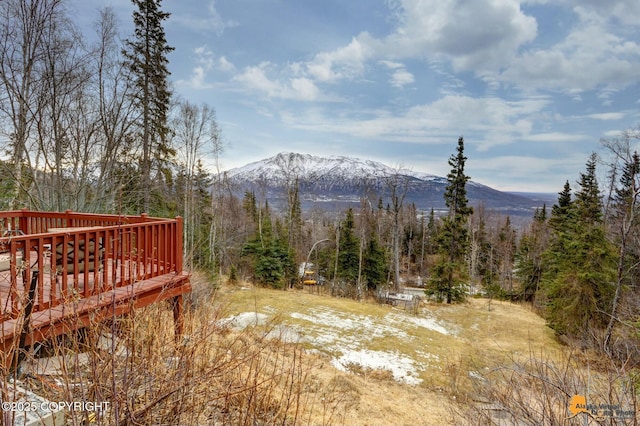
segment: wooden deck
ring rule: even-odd
[[[86,326],[90,323],[126,313],[132,309],[169,299],[173,301],[176,332],[181,333],[182,295],[191,290],[188,274],[182,272],[182,220],[151,218],[147,216],[121,216],[68,213],[22,211],[0,212],[0,344],[5,361],[18,345],[24,347],[39,341]]]

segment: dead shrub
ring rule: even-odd
[[[54,373],[37,372],[36,364],[43,361],[31,353],[32,371],[22,383],[52,401],[107,401],[110,409],[101,413],[70,412],[68,416],[73,425],[89,421],[98,425],[151,424],[158,425],[181,424],[279,424],[283,425],[316,424],[329,425],[338,420],[346,408],[345,397],[351,402],[353,393],[337,393],[344,389],[320,381],[310,373],[314,364],[301,345],[283,342],[270,337],[270,333],[249,329],[239,332],[231,330],[211,301],[205,304],[203,299],[186,312],[184,322],[185,335],[175,342],[172,312],[169,304],[158,304],[134,311],[129,315],[106,322],[93,324],[81,333],[70,334],[62,341],[52,343],[49,355],[54,356],[61,367]]]

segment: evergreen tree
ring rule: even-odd
[[[481,283],[490,299],[501,296],[501,290],[498,279],[498,267],[496,263],[497,257],[495,248],[492,244],[488,236],[485,219],[481,215],[479,225],[475,237],[476,243],[478,247],[477,271],[476,272],[481,279]]]
[[[571,189],[570,185],[567,180],[564,185],[563,190],[559,193],[558,202],[552,208],[551,216],[549,224],[553,229],[557,231],[561,229],[563,225],[568,218],[571,209],[572,203]]]
[[[258,214],[257,203],[255,193],[250,191],[246,191],[244,195],[243,202],[243,208],[245,212],[254,224],[257,224],[258,220]]]
[[[549,246],[543,255],[547,275],[553,277],[558,273],[557,268],[560,264],[563,257],[569,246],[570,226],[572,219],[573,202],[570,184],[566,181],[562,191],[558,193],[558,199],[557,203],[553,205],[550,218],[548,222],[551,232]]]
[[[549,269],[545,272],[541,285],[546,298],[546,316],[550,326],[558,333],[581,339],[586,342],[592,337],[595,329],[602,329],[607,322],[611,306],[615,273],[615,255],[614,248],[606,238],[602,215],[603,206],[596,176],[596,158],[593,154],[587,163],[586,173],[581,173],[578,190],[575,199],[564,213],[557,209],[551,214],[554,221],[552,245],[545,254],[545,258],[549,264]],[[565,190],[560,197],[565,198]]]
[[[378,243],[376,238],[370,238],[367,245],[363,261],[363,273],[368,290],[376,290],[378,286],[384,284],[387,274],[387,268],[384,251]]]
[[[521,283],[520,296],[524,301],[533,302],[538,291],[543,274],[543,253],[547,248],[549,240],[549,232],[546,209],[546,204],[540,209],[536,209],[532,222],[527,231],[523,233],[520,239],[520,243],[515,257],[516,275]]]
[[[264,207],[258,211],[258,225],[254,234],[244,246],[242,250],[242,255],[251,259],[253,264],[254,276],[257,283],[276,288],[281,288],[295,272],[291,273],[295,268],[295,264],[284,241],[282,227],[277,220],[276,225],[276,229],[274,232],[269,206],[266,202]],[[251,209],[251,197],[248,198],[247,206]]]
[[[426,291],[427,295],[435,295],[438,300],[444,300],[448,303],[464,299],[465,291],[464,285],[466,276],[464,260],[468,245],[468,234],[466,226],[467,217],[472,214],[473,210],[468,204],[466,184],[470,178],[464,173],[465,163],[467,158],[464,154],[464,141],[461,136],[458,141],[457,154],[450,157],[449,164],[452,168],[447,176],[448,184],[445,191],[444,198],[449,211],[448,216],[443,219],[442,228],[440,234],[439,247],[440,261],[434,266]]]
[[[513,278],[512,274],[513,270],[514,259],[516,251],[516,233],[511,224],[510,216],[507,216],[504,225],[500,227],[498,234],[498,240],[496,250],[496,261],[497,271],[499,275],[499,279],[502,289],[511,294],[513,293]]]
[[[433,208],[431,208],[427,224],[426,243],[426,254],[434,254],[435,252],[436,243],[439,229],[438,230],[438,225],[435,217],[435,213]]]
[[[355,284],[358,277],[359,261],[359,240],[356,235],[353,209],[349,208],[347,212],[346,217],[340,228],[338,263],[338,276],[344,280],[349,284]]]
[[[160,205],[164,200],[162,188],[163,180],[166,180],[169,170],[166,165],[168,161],[175,153],[169,142],[168,114],[171,95],[168,83],[168,54],[175,49],[168,45],[162,23],[171,15],[160,9],[161,0],[131,0],[136,9],[133,13],[134,28],[134,39],[126,39],[123,52],[136,87],[134,98],[135,104],[140,113],[141,152],[139,189],[142,196],[140,208],[143,212],[153,213],[151,203],[154,191]],[[152,185],[154,176],[157,180],[156,185]]]

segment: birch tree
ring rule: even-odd
[[[202,240],[202,229],[210,230],[211,213],[207,221],[202,208],[210,208],[210,203],[202,199],[210,196],[210,191],[200,185],[209,181],[205,176],[202,160],[206,153],[216,148],[219,143],[219,132],[214,109],[205,104],[198,106],[183,100],[179,105],[177,114],[173,121],[173,127],[179,172],[183,181],[182,196],[182,214],[185,220],[184,239],[185,259],[189,262],[193,257],[193,252],[198,248],[202,250],[209,248],[207,242],[208,238]]]
[[[5,137],[4,148],[11,154],[8,163],[3,163],[3,175],[10,178],[13,185],[6,196],[6,207],[13,209],[24,206],[29,193],[29,180],[24,175],[30,142],[34,135],[35,122],[40,109],[43,105],[41,95],[43,64],[47,51],[51,48],[47,35],[63,13],[62,0],[5,0],[0,3],[0,108],[2,128]]]

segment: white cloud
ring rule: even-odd
[[[610,130],[603,132],[603,137],[608,138],[617,138],[621,136],[623,132],[624,131],[617,129],[619,130]]]
[[[616,18],[622,23],[626,25],[638,25],[638,16],[640,16],[640,3],[636,0],[610,0],[606,1],[596,0],[573,0],[572,3],[579,6],[587,6],[591,8],[599,14],[606,17],[611,16]]]
[[[310,79],[304,78],[296,78],[291,80],[291,87],[294,99],[311,101],[317,99],[319,92],[318,88]]]
[[[218,66],[220,70],[227,72],[232,72],[235,70],[235,66],[230,62],[229,62],[225,56],[223,56],[219,58],[218,62]]]
[[[257,66],[246,67],[242,73],[232,78],[241,84],[246,88],[261,92],[270,98],[274,98],[303,101],[312,101],[318,99],[320,92],[318,88],[312,80],[303,77],[286,79],[282,81],[275,79],[271,79],[268,74],[274,67],[272,63],[264,62]]]
[[[222,35],[224,31],[228,28],[234,27],[238,25],[237,23],[231,20],[224,20],[221,16],[217,10],[215,6],[215,0],[211,0],[208,8],[209,14],[208,21],[212,30],[216,32],[217,35]]]
[[[415,79],[413,74],[409,72],[405,69],[398,69],[392,74],[391,78],[391,82],[392,86],[400,88],[406,85],[413,83]]]
[[[197,89],[204,89],[214,87],[214,84],[207,82],[208,73],[214,70],[220,70],[226,72],[233,72],[235,69],[234,65],[227,60],[224,56],[216,59],[212,51],[205,45],[194,48],[196,66],[192,69],[190,78],[187,80],[178,80],[175,84]]]
[[[380,61],[380,63],[388,68],[393,71],[390,80],[391,85],[394,87],[401,88],[408,84],[412,84],[415,80],[415,78],[413,74],[406,70],[405,66],[402,63],[385,60]]]
[[[519,0],[480,0],[469,2],[458,0],[388,0],[396,19],[397,26],[389,35],[377,38],[365,30],[352,38],[348,44],[333,50],[317,53],[308,61],[287,65],[282,69],[293,77],[309,79],[308,84],[332,84],[360,79],[366,80],[367,64],[375,60],[391,70],[390,84],[398,89],[415,82],[416,75],[399,61],[403,59],[422,59],[451,66],[454,72],[471,71],[486,84],[489,90],[499,90],[501,83],[529,90],[546,89],[560,89],[580,103],[584,91],[600,88],[604,106],[611,103],[611,94],[637,81],[640,62],[640,44],[611,31],[606,19],[591,7],[575,6],[572,10],[578,21],[563,39],[548,48],[529,48],[529,43],[537,38],[537,23],[534,17],[526,15],[521,9]],[[630,2],[618,0],[614,8],[605,10],[634,10]],[[319,99],[319,93],[312,96],[304,89],[298,94],[307,100]],[[455,93],[458,87],[442,88],[447,93]],[[287,92],[281,92],[281,97],[296,97]],[[285,85],[296,92],[290,82]]]
[[[433,0],[400,0],[395,3],[400,25],[396,31],[385,40],[387,54],[408,57],[445,57],[449,59],[456,70],[469,70],[498,69],[508,63],[519,48],[536,37],[537,25],[534,18],[526,15],[521,11],[517,0],[482,0],[470,2]]]
[[[624,35],[624,29],[614,32],[610,24],[611,15],[626,23],[632,22],[622,17],[626,12],[638,17],[640,2],[627,0],[608,2],[589,0],[586,5],[579,1],[572,10],[578,21],[564,39],[548,48],[527,48],[537,38],[537,23],[535,18],[524,13],[518,0],[479,0],[462,4],[461,0],[397,0],[389,3],[397,18],[398,27],[386,37],[378,39],[363,31],[347,45],[334,51],[317,54],[306,66],[311,77],[324,82],[335,82],[341,79],[352,79],[363,75],[368,60],[377,59],[389,67],[400,65],[396,59],[415,58],[434,60],[445,60],[452,65],[454,71],[472,71],[495,90],[501,82],[525,88],[543,88],[562,89],[579,102],[581,92],[606,85],[605,92],[614,92],[639,80],[637,70],[640,65],[640,44],[634,39]],[[391,82],[396,86],[402,86],[408,75],[399,73]],[[608,98],[604,98],[605,105],[611,102]]]
[[[306,64],[307,71],[312,78],[322,82],[333,82],[360,77],[364,72],[366,62],[380,57],[387,66],[396,64],[391,58],[445,58],[451,62],[456,70],[469,70],[480,71],[484,69],[496,70],[508,64],[515,53],[523,45],[536,37],[537,27],[535,19],[522,13],[517,0],[481,0],[462,4],[457,0],[444,1],[438,0],[400,0],[391,5],[397,16],[398,27],[393,33],[382,39],[373,38],[368,32],[362,32],[347,45],[329,52],[319,53]],[[399,83],[408,77],[405,73],[395,81]]]
[[[200,89],[206,87],[204,82],[205,78],[205,71],[203,67],[197,65],[192,71],[190,79],[186,82],[181,80],[179,83],[183,83],[190,87],[196,89]]]
[[[505,191],[556,192],[560,191],[565,181],[573,182],[584,168],[586,158],[583,153],[573,152],[575,153],[553,158],[523,155],[513,155],[495,156],[478,160],[470,159],[467,164],[472,179],[497,189]]]
[[[205,33],[212,32],[219,36],[223,34],[226,29],[235,27],[239,25],[238,23],[232,20],[225,20],[220,14],[216,8],[216,0],[211,0],[208,5],[204,13],[202,6],[198,5],[197,13],[188,15],[182,10],[179,9],[171,15],[171,22],[175,22],[189,29]]]
[[[517,101],[505,101],[496,97],[475,99],[470,97],[447,95],[430,104],[416,105],[399,114],[384,110],[357,111],[357,115],[339,114],[339,118],[316,108],[301,113],[288,112],[281,115],[284,123],[289,127],[316,132],[328,132],[346,135],[359,139],[382,140],[421,144],[437,144],[446,143],[456,139],[461,134],[472,134],[473,145],[477,150],[485,151],[499,145],[505,145],[528,138],[533,130],[531,116],[540,113],[549,101],[544,98],[534,98]],[[559,134],[556,140],[561,139]]]
[[[334,82],[344,79],[352,79],[361,76],[365,69],[365,62],[374,57],[374,45],[378,43],[367,33],[363,33],[353,38],[349,44],[345,46],[330,52],[322,52],[318,54],[310,61],[306,65],[306,70],[310,76],[321,82]]]
[[[625,118],[626,116],[627,115],[623,112],[613,112],[609,113],[603,113],[591,114],[586,117],[593,119],[606,121],[615,120],[620,120]]]
[[[235,80],[240,82],[251,88],[257,89],[259,91],[265,92],[270,96],[275,96],[280,90],[277,84],[269,79],[266,74],[266,69],[272,65],[266,61],[257,66],[246,67],[242,73],[234,77]]]
[[[564,39],[547,49],[530,50],[521,54],[501,76],[501,80],[523,87],[549,88],[565,90],[569,95],[597,88],[605,84],[606,90],[611,92],[625,87],[638,81],[637,69],[640,65],[640,46],[636,41],[628,40],[621,35],[613,33],[603,17],[584,7],[575,7],[573,10],[579,21]]]
[[[521,139],[525,140],[539,142],[572,142],[583,141],[589,138],[582,134],[576,134],[556,132],[550,132],[548,133],[542,133],[526,135]]]

